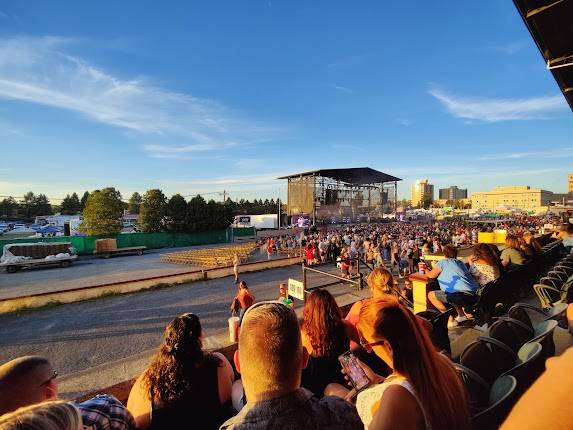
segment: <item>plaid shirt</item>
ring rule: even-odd
[[[83,422],[83,426],[84,430],[129,430],[137,428],[133,417],[123,404],[113,396],[104,394],[100,394],[91,399],[80,403],[75,404],[80,410]]]

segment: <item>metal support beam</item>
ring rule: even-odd
[[[558,0],[556,1],[551,3],[544,6],[538,7],[540,8],[533,9],[527,12],[526,17],[527,18],[529,18],[552,7],[563,2],[565,0]]]
[[[573,55],[568,55],[556,58],[547,60],[547,70],[551,70],[564,67],[573,66]]]

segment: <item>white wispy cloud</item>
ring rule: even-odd
[[[493,48],[496,51],[508,55],[513,55],[521,51],[526,47],[527,47],[530,42],[524,39],[522,40],[517,40],[505,43],[505,44],[498,45]]]
[[[259,169],[263,168],[269,164],[268,160],[257,158],[243,158],[236,160],[234,164],[236,168],[243,169]]]
[[[455,117],[488,122],[493,122],[513,120],[547,119],[559,112],[567,110],[567,106],[562,95],[517,99],[491,98],[463,97],[453,96],[442,90],[433,88],[428,91],[434,97],[445,107],[447,111]]]
[[[185,147],[150,145],[144,149],[151,155],[157,157],[219,149],[238,144],[254,144],[268,141],[279,129],[245,117],[246,116],[216,101],[198,98],[191,95],[167,90],[144,78],[124,78],[115,76],[92,65],[83,59],[68,54],[66,49],[80,41],[56,37],[37,38],[22,38],[0,39],[0,98],[25,101],[76,112],[91,120],[131,132],[160,137],[176,137],[190,143]]]
[[[406,127],[412,125],[413,123],[413,121],[409,119],[405,118],[399,118],[395,120],[399,125],[406,126]]]
[[[329,88],[330,87],[340,92],[347,94],[353,94],[354,92],[353,90],[347,87],[335,84],[329,84]]]
[[[357,150],[361,148],[357,145],[349,144],[335,144],[334,143],[333,148],[338,149],[348,149]]]
[[[573,157],[573,147],[567,147],[565,148],[549,149],[541,151],[521,152],[505,153],[495,155],[479,157],[478,160],[503,160],[514,159],[537,158],[566,158]]]

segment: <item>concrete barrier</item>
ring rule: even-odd
[[[224,267],[192,271],[178,274],[150,277],[140,280],[124,281],[78,288],[61,291],[34,294],[25,296],[0,300],[0,314],[4,314],[17,311],[37,308],[51,305],[69,303],[113,295],[125,294],[143,290],[165,286],[174,285],[211,279],[215,279],[233,275],[232,265]],[[240,273],[245,273],[287,266],[295,264],[301,264],[302,260],[299,256],[283,258],[242,264],[240,268]]]

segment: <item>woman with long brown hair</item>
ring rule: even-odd
[[[365,368],[367,375],[376,384],[358,394],[356,405],[359,413],[366,427],[372,430],[400,429],[453,430],[470,428],[468,407],[464,388],[454,366],[447,357],[436,351],[429,337],[414,314],[394,300],[380,299],[372,299],[361,309],[358,327],[363,347],[383,359],[392,370],[392,374],[384,378],[373,373],[371,369]],[[327,393],[341,395],[349,393],[340,386],[327,387]]]
[[[301,385],[314,393],[320,399],[324,393],[324,389],[328,383],[335,381],[344,382],[337,356],[349,350],[350,338],[359,341],[354,326],[343,320],[341,311],[334,298],[327,290],[317,289],[310,294],[305,303],[301,328],[302,343],[309,355],[309,363],[303,372]]]
[[[130,393],[127,406],[129,411],[133,414],[139,429],[159,429],[178,428],[186,422],[202,422],[201,428],[217,428],[227,418],[224,405],[229,401],[234,375],[229,361],[220,353],[206,354],[202,349],[202,329],[199,319],[196,315],[189,313],[177,317],[168,324],[164,332],[163,342],[152,363],[136,381]]]
[[[500,275],[500,264],[492,250],[491,247],[484,243],[480,243],[474,247],[472,256],[470,259],[470,266],[469,268],[470,272],[480,286],[483,286],[498,279]]]

